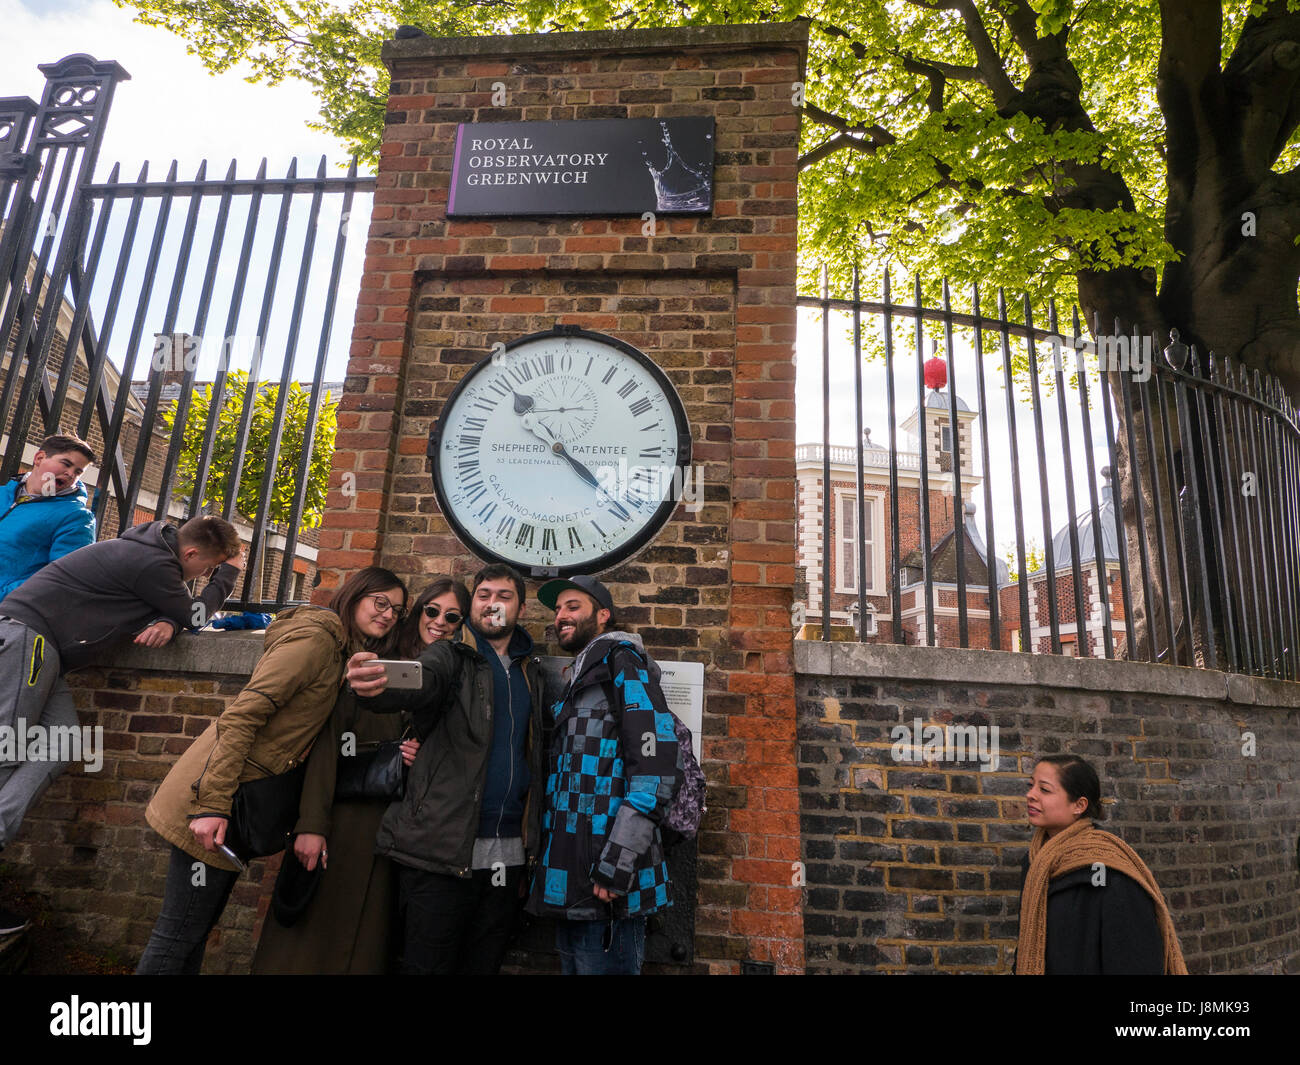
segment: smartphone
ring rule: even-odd
[[[367,664],[375,664],[384,666],[388,687],[398,689],[419,689],[422,685],[422,667],[420,661],[385,660],[379,659]]]
[[[240,859],[230,847],[223,843],[216,846],[220,853],[237,866],[239,873],[245,872],[246,867],[245,863]]]

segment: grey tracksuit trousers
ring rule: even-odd
[[[5,617],[0,617],[0,727],[10,730],[9,735],[21,735],[23,723],[28,729],[38,724],[48,731],[51,727],[77,728],[79,724],[71,692],[61,676],[58,651],[50,642],[24,624]],[[14,758],[9,758],[9,749],[0,751],[0,849],[13,840],[27,811],[69,763],[54,759],[55,751],[51,749],[36,751],[37,759],[28,760],[29,750],[14,750]]]

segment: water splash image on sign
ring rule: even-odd
[[[662,211],[674,211],[707,209],[710,205],[711,191],[707,164],[699,168],[691,167],[674,148],[671,135],[666,122],[660,120],[661,142],[667,159],[663,167],[657,168],[649,157],[649,149],[642,147],[643,160],[654,184],[658,209]],[[712,141],[712,133],[705,139]]]

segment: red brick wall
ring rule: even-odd
[[[136,964],[160,910],[170,846],[145,822],[144,811],[155,790],[180,755],[245,686],[247,674],[190,674],[148,671],[132,667],[83,669],[66,675],[83,725],[104,727],[104,759],[97,773],[77,762],[60,776],[28,813],[18,837],[5,850],[6,873],[20,890],[42,897],[45,926],[69,931],[89,951],[101,952],[129,968]],[[223,919],[208,941],[205,973],[247,973],[259,920],[265,914],[278,860],[254,862],[236,887]],[[201,640],[245,644],[250,639],[243,634],[206,634],[185,639],[190,646]],[[234,655],[242,664],[252,664],[247,655]]]
[[[423,456],[427,432],[455,383],[496,342],[561,321],[616,335],[645,350],[674,379],[692,422],[694,461],[705,468],[705,505],[697,515],[681,509],[646,552],[606,576],[622,612],[640,629],[653,655],[704,661],[707,687],[702,746],[711,807],[700,840],[696,959],[715,971],[738,971],[740,960],[773,961],[781,972],[802,970],[801,890],[793,886],[799,839],[790,612],[795,574],[794,384],[797,114],[791,88],[802,77],[803,28],[775,25],[445,41],[416,40],[387,45],[392,81],[375,203],[321,546],[321,601],[347,572],[378,562],[412,578],[478,568],[439,515]],[[709,115],[716,116],[715,206],[712,216],[660,219],[656,236],[644,236],[640,219],[446,220],[445,208],[457,122]],[[507,86],[507,106],[490,103],[496,81]],[[542,637],[542,611],[534,607],[531,630]],[[343,493],[345,473],[357,491]]]

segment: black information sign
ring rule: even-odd
[[[594,215],[657,213],[666,214],[709,213],[712,209],[714,150],[714,118],[709,117],[461,124],[458,129],[447,215],[452,216]]]

